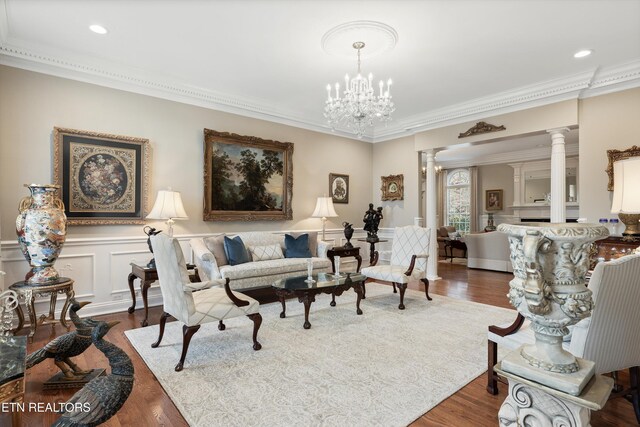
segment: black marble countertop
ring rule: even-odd
[[[7,383],[13,380],[24,376],[25,370],[26,351],[27,345],[27,336],[0,336],[0,385]]]

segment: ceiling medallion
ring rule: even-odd
[[[353,50],[350,48],[354,40],[365,40],[368,48],[362,52],[362,59],[368,59],[377,56],[394,48],[398,40],[398,33],[390,26],[381,22],[360,20],[362,21],[353,21],[341,24],[331,29],[324,34],[321,40],[322,49],[328,54],[345,58],[353,59]]]

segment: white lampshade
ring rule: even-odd
[[[157,195],[154,206],[146,218],[149,219],[188,219],[188,217],[182,203],[180,192],[169,190],[160,190]]]
[[[636,214],[640,214],[640,157],[636,157],[614,162],[614,191],[611,210],[611,213]]]
[[[337,217],[338,215],[335,210],[333,204],[331,197],[318,197],[316,206],[314,212],[312,213],[312,217],[317,218]]]

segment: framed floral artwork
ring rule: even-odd
[[[338,203],[349,204],[349,177],[348,175],[329,173],[329,191],[332,197],[333,203]]]
[[[382,184],[381,187],[382,195],[381,200],[384,201],[404,200],[404,195],[403,174],[398,175],[394,175],[386,176],[381,177]]]
[[[148,139],[54,127],[54,182],[61,186],[61,197],[64,204],[68,225],[143,224],[147,213],[150,169],[150,151]]]
[[[276,141],[204,129],[204,205],[203,220],[208,221],[240,221],[289,220],[293,219],[292,206],[293,174],[293,143]]]

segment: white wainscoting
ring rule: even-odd
[[[135,236],[95,238],[70,238],[65,242],[62,252],[55,265],[61,276],[73,278],[74,282],[74,289],[77,299],[92,302],[81,310],[83,317],[126,311],[132,304],[127,278],[131,270],[130,263],[146,264],[152,257],[147,245],[145,235]],[[29,266],[21,252],[17,241],[2,241],[0,247],[5,274],[4,284],[7,289],[12,283],[22,281],[29,270]],[[174,236],[179,240],[186,259],[192,262],[192,256],[189,242],[191,238],[208,236],[212,234],[192,234]],[[365,242],[358,242],[357,239],[367,236],[361,230],[357,230],[351,240],[354,245],[360,246],[364,266],[368,265],[369,245]],[[326,240],[332,246],[340,246],[346,242],[342,229],[326,230]],[[157,282],[149,288],[148,297],[149,307],[162,304],[162,298]],[[38,314],[48,312],[49,301],[44,298],[36,299],[36,310]],[[136,295],[136,309],[143,307],[140,291],[140,282],[137,278],[134,284]],[[355,258],[346,258],[342,264],[346,269],[355,269]],[[64,296],[59,296],[56,309],[58,317],[64,303]],[[380,237],[387,239],[385,231],[381,230]],[[284,234],[289,231],[273,231]]]

